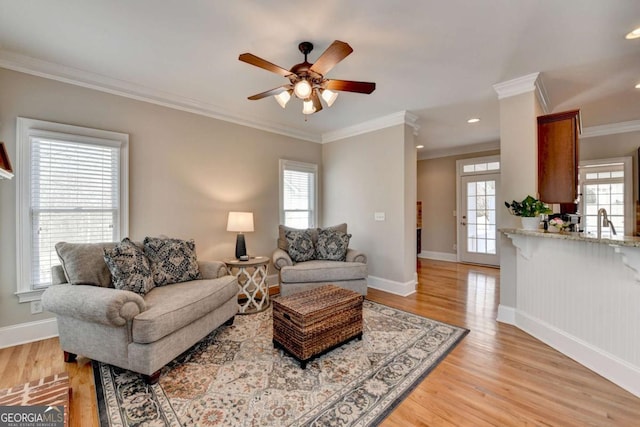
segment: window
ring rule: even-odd
[[[51,284],[51,267],[60,263],[54,247],[57,242],[90,243],[119,240],[128,234],[127,157],[128,135],[28,119],[18,118],[18,251],[18,294],[20,303],[38,299],[44,288]]]
[[[630,157],[620,159],[608,159],[581,163],[579,179],[581,193],[580,206],[580,211],[582,215],[581,224],[587,233],[597,234],[597,211],[603,207],[619,235],[629,233],[632,226],[624,217],[632,218],[633,213],[629,212],[631,196],[631,184],[630,179],[631,161]],[[602,227],[602,237],[610,237],[609,227]]]
[[[317,226],[317,165],[280,159],[280,223],[290,227],[303,229]]]

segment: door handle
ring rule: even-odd
[[[466,226],[467,225],[466,222],[462,221],[464,222],[460,222],[460,225]]]

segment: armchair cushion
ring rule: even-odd
[[[60,242],[55,245],[56,251],[60,260],[66,278],[67,283],[74,285],[88,285],[106,287],[112,287],[111,275],[103,257],[103,248],[112,249],[117,243],[74,243]]]
[[[286,239],[288,243],[288,251],[289,255],[294,262],[302,262],[315,259],[316,255],[315,246],[310,234],[307,230],[287,230],[285,233]]]
[[[345,261],[349,242],[351,235],[340,231],[328,229],[321,229],[318,233],[318,240],[316,246],[316,259],[321,260]]]
[[[348,262],[317,260],[313,260],[297,264],[294,266],[286,266],[281,268],[280,273],[281,282],[291,283],[310,282],[327,282],[342,281],[364,279],[367,277],[367,268],[366,264],[355,262]]]
[[[167,239],[146,237],[144,240],[144,253],[149,259],[155,285],[159,286],[193,280],[201,278],[195,250],[195,244],[193,240],[186,241],[178,239],[165,238]]]
[[[155,286],[151,270],[150,262],[141,249],[137,246],[128,238],[124,238],[121,242],[111,249],[104,249],[104,260],[107,265],[112,276],[114,285],[116,289],[128,290],[144,296],[147,293]]]

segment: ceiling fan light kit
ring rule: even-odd
[[[248,97],[249,100],[256,100],[265,98],[272,95],[281,107],[285,108],[291,98],[292,94],[303,101],[303,114],[308,115],[320,111],[323,107],[320,98],[325,102],[328,107],[332,106],[338,95],[337,91],[342,91],[369,94],[375,90],[376,83],[327,79],[323,76],[354,50],[346,43],[336,40],[322,53],[316,62],[312,64],[307,61],[307,56],[313,49],[313,44],[309,42],[301,42],[298,47],[304,55],[304,62],[295,65],[288,70],[249,53],[244,53],[239,56],[239,60],[266,70],[273,72],[289,79],[289,84]]]

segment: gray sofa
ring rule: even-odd
[[[65,283],[67,279],[61,265],[53,268],[53,284],[42,295],[43,308],[56,314],[61,347],[65,354],[65,361],[70,362],[80,355],[143,374],[148,383],[157,382],[162,367],[206,336],[222,324],[231,324],[238,309],[237,300],[237,280],[227,273],[226,264],[215,261],[198,261],[201,279],[155,287],[143,296],[130,291],[98,286]]]
[[[363,253],[352,248],[347,249],[345,261],[312,260],[294,263],[288,252],[288,247],[284,232],[290,228],[280,225],[279,230],[278,247],[272,254],[272,263],[279,273],[280,295],[285,296],[327,284],[332,284],[358,292],[366,297],[367,291],[367,256]],[[317,242],[318,228],[307,229],[315,243]],[[347,233],[347,224],[341,224],[330,228]]]

